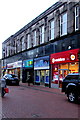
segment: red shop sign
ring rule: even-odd
[[[71,62],[75,62],[79,61],[78,58],[78,53],[79,49],[73,49],[75,50],[70,50],[62,52],[56,53],[50,55],[50,63],[53,64],[64,63]]]

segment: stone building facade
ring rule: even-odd
[[[8,73],[12,73],[17,74],[22,81],[22,82],[26,82],[28,74],[33,73],[33,79],[35,83],[40,84],[48,84],[50,88],[53,78],[53,66],[50,60],[51,60],[51,54],[58,53],[65,51],[77,49],[80,49],[80,0],[77,2],[58,2],[53,5],[26,25],[21,29],[2,43],[2,53],[3,51],[2,58],[2,62],[3,74]],[[41,60],[43,61],[43,58],[45,61],[49,61],[49,62],[46,67],[44,65],[42,66],[39,65]],[[45,58],[45,56],[49,56],[49,60],[48,58]],[[28,64],[27,66],[23,64]],[[37,65],[35,64],[38,63]],[[59,81],[59,76],[58,79]],[[45,79],[47,80],[42,80]]]

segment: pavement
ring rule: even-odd
[[[20,81],[20,86],[8,86],[9,88],[9,94],[5,94],[5,96],[2,101],[2,116],[4,120],[12,118],[12,119],[14,118],[18,119],[19,118],[23,118],[22,120],[27,118],[31,119],[32,118],[35,120],[35,117],[38,120],[40,120],[40,118],[55,118],[55,120],[57,120],[59,118],[71,118],[70,120],[73,118],[74,118],[74,120],[79,117],[79,105],[75,104],[72,104],[67,101],[66,96],[65,94],[61,92],[61,89],[50,88],[48,87],[40,86],[31,84],[29,87],[27,83],[21,83]]]
[[[66,94],[61,92],[61,88],[52,88],[46,87],[43,85],[34,85],[31,83],[29,87],[28,84],[29,83],[22,83],[20,80],[20,86],[21,86],[29,88],[36,90],[47,92],[57,94],[65,95]]]

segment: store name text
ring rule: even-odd
[[[52,62],[53,63],[63,61],[65,61],[65,58],[61,58],[55,59],[53,57]]]

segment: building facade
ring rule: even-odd
[[[6,40],[2,43],[2,64],[3,74],[8,73],[13,73],[18,75],[18,77],[23,81],[21,82],[26,82],[29,74],[33,75],[33,81],[37,84],[45,85],[51,87],[61,87],[62,79],[69,73],[76,72],[80,72],[79,69],[79,60],[78,55],[80,48],[80,0],[77,2],[58,2],[53,5],[33,20],[21,29],[18,32],[11,36]]]
[[[2,60],[0,58],[0,78],[1,80],[2,72],[2,66],[1,68],[2,64]]]

